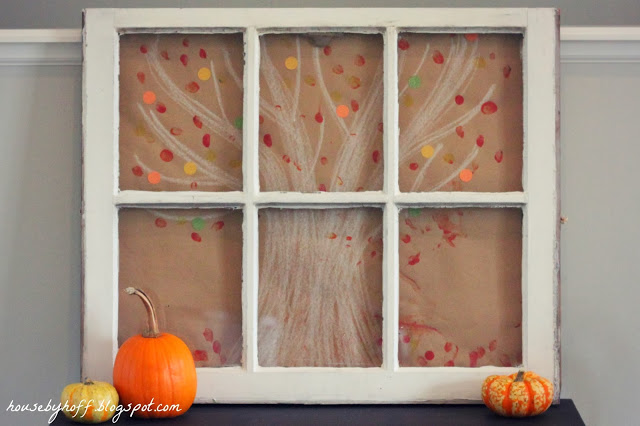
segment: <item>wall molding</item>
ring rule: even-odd
[[[81,65],[82,61],[81,36],[81,31],[77,29],[22,29],[18,30],[4,29],[0,31],[0,66],[57,65]],[[561,27],[561,63],[640,63],[640,27]]]

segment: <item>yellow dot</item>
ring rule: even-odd
[[[337,102],[341,101],[342,97],[342,94],[338,91],[332,91],[330,95],[331,99],[335,102]]]
[[[196,164],[192,162],[189,162],[184,165],[184,172],[188,175],[193,175],[195,174],[197,170],[197,166]]]
[[[434,148],[430,145],[426,145],[422,147],[421,152],[421,153],[424,158],[430,158],[433,156],[434,152]]]
[[[236,159],[229,161],[229,166],[234,169],[242,167],[242,162],[243,161]]]
[[[203,81],[206,81],[210,79],[211,77],[211,72],[208,68],[202,67],[204,68],[200,68],[197,74],[199,79]]]
[[[463,169],[460,173],[459,175],[460,179],[464,182],[468,182],[472,179],[473,175],[473,173],[471,170],[467,169]]]
[[[481,69],[485,68],[486,66],[486,60],[482,57],[478,57],[474,59],[475,66],[476,68]]]
[[[206,158],[208,162],[212,162],[216,160],[217,158],[217,154],[212,150],[211,150],[207,152]]]
[[[297,58],[291,56],[285,59],[285,67],[290,70],[295,70],[298,66],[298,62]]]
[[[338,105],[336,109],[336,112],[338,116],[342,118],[346,118],[349,114],[349,108],[345,105]]]
[[[403,105],[406,107],[410,107],[414,104],[414,100],[412,96],[410,95],[405,95],[403,98]]]
[[[144,103],[149,104],[153,104],[156,100],[156,96],[154,92],[152,91],[146,91],[143,95],[143,99]]]

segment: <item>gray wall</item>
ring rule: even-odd
[[[472,0],[267,0],[260,1],[250,0],[68,0],[0,0],[0,28],[65,28],[81,27],[81,9],[92,7],[308,7],[331,7],[335,8],[346,7],[556,7],[561,9],[563,25],[640,25],[640,6],[638,0],[488,0],[484,1]]]

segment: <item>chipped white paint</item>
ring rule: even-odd
[[[559,376],[557,352],[557,207],[556,130],[557,97],[555,49],[558,45],[555,10],[547,9],[410,9],[342,9],[340,16],[327,9],[105,9],[86,12],[84,79],[84,237],[85,294],[83,374],[109,381],[116,349],[117,316],[117,206],[231,206],[244,208],[243,309],[244,367],[199,369],[198,402],[429,402],[478,401],[481,381],[488,375],[515,372],[515,368],[484,367],[478,368],[399,368],[397,364],[398,312],[397,207],[426,205],[448,207],[473,205],[489,207],[518,206],[524,209],[523,303],[524,367],[556,380]],[[525,36],[525,140],[524,193],[398,193],[397,28],[436,31],[523,32]],[[384,33],[385,165],[383,191],[356,193],[259,193],[258,158],[259,65],[260,59],[259,33],[269,31],[301,31],[300,28],[363,29]],[[118,103],[117,80],[118,31],[145,31],[216,32],[216,28],[245,31],[244,114],[244,192],[219,193],[191,192],[153,193],[117,190],[117,153]],[[267,368],[258,366],[257,342],[258,258],[258,207],[277,206],[322,208],[373,205],[384,207],[384,359],[382,368]],[[213,123],[224,129],[224,120]]]

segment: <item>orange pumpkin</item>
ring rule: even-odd
[[[553,399],[553,384],[548,380],[532,372],[519,371],[518,373],[505,376],[492,375],[486,378],[482,386],[482,397],[484,404],[497,414],[509,417],[517,417],[534,416],[545,412],[551,404]]]
[[[138,408],[134,416],[148,418],[174,417],[182,414],[189,409],[195,398],[197,383],[195,364],[190,350],[182,340],[172,334],[159,332],[155,310],[148,296],[140,290],[130,287],[125,290],[129,294],[135,294],[141,298],[147,311],[150,329],[141,335],[133,336],[123,343],[116,356],[113,373],[113,381],[120,397],[121,404],[126,408],[130,405]]]

